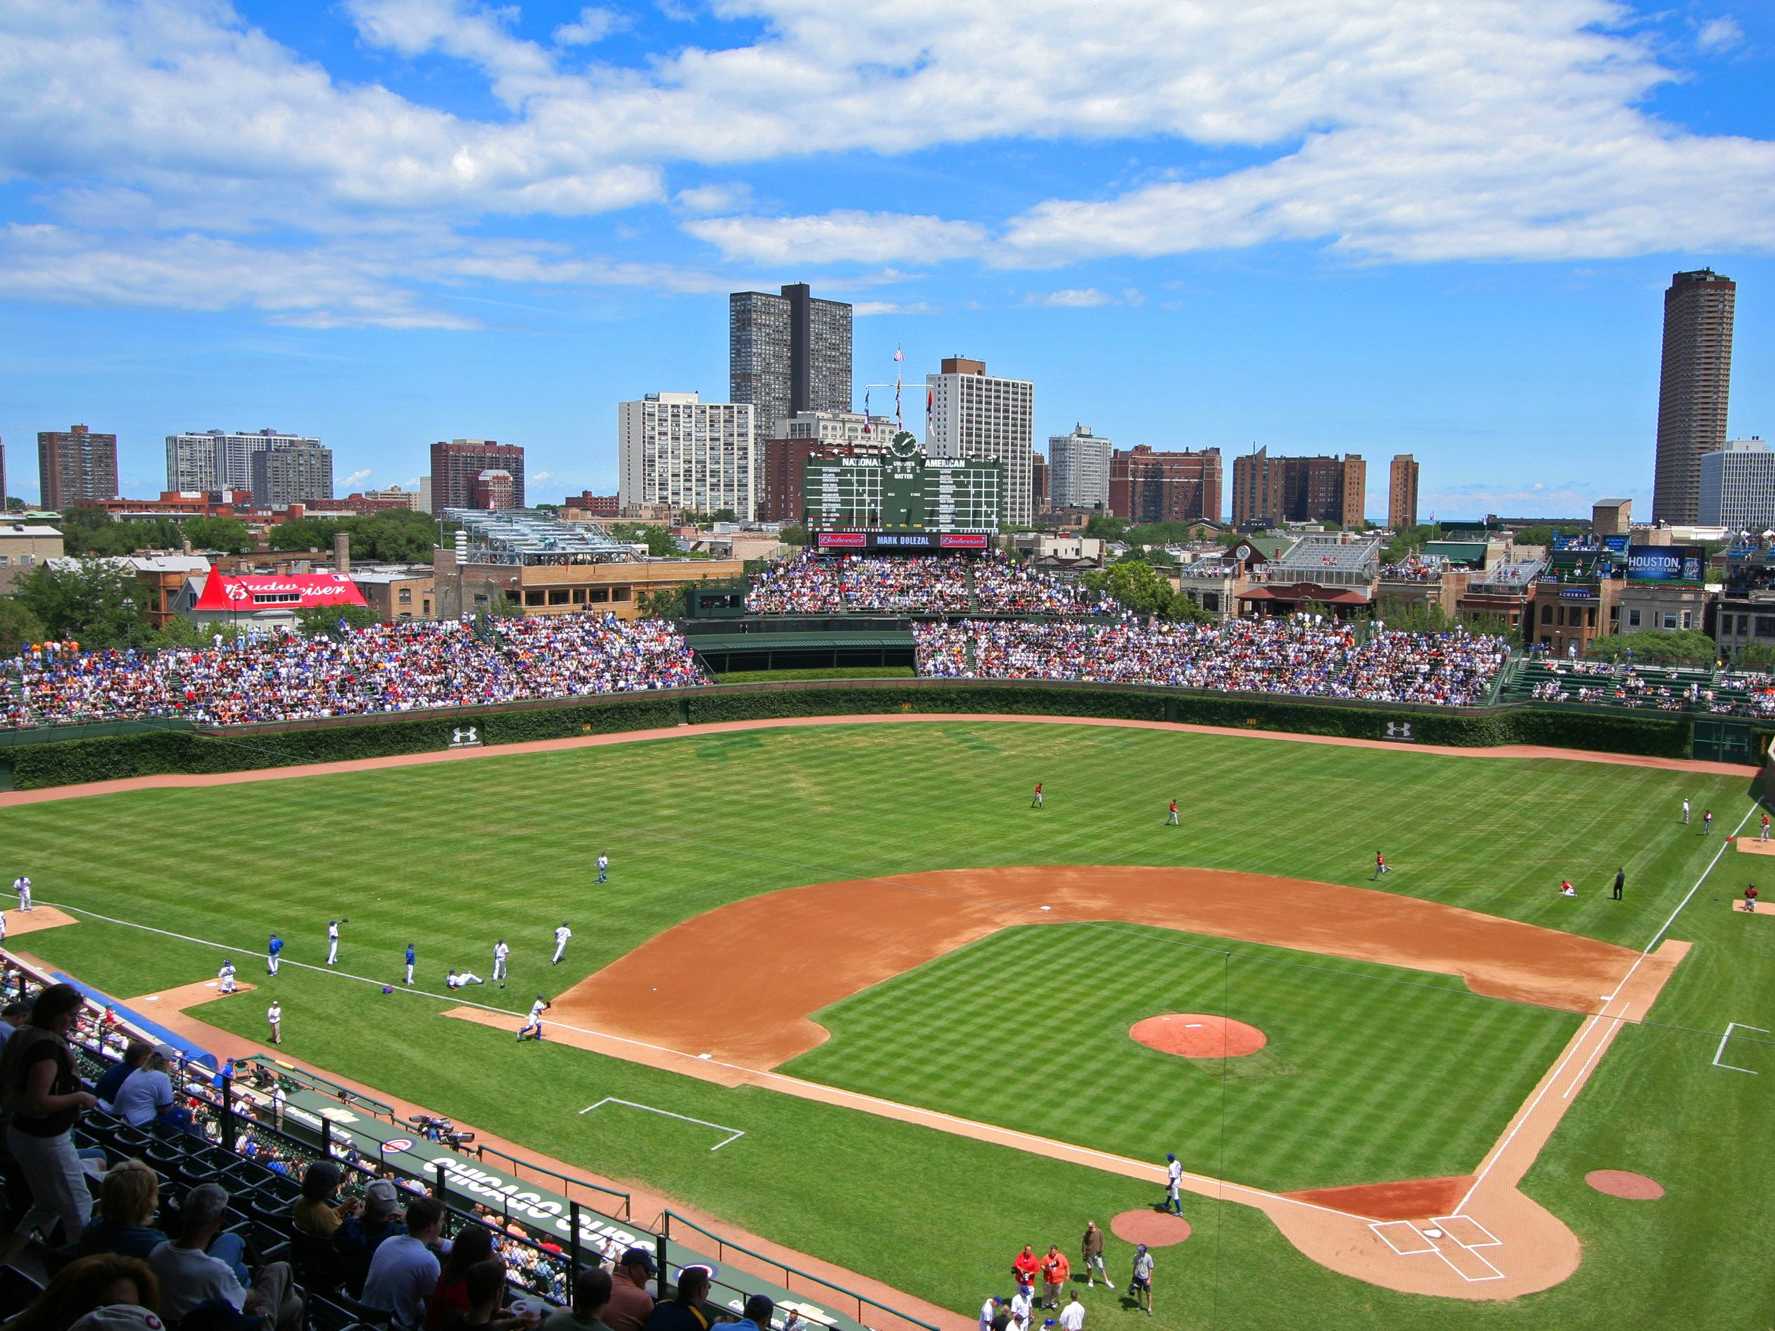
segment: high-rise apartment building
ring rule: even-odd
[[[1357,531],[1365,524],[1366,464],[1360,455],[1296,457],[1268,457],[1266,447],[1233,459],[1232,520],[1236,527],[1251,523],[1317,522]]]
[[[309,504],[333,498],[333,469],[332,450],[312,439],[278,444],[252,453],[250,487],[255,505],[262,507],[285,507],[296,503]]]
[[[1775,451],[1759,437],[1729,441],[1720,449],[1701,455],[1698,525],[1726,527],[1736,532],[1748,529],[1755,535],[1775,527]]]
[[[702,403],[699,394],[665,392],[618,404],[619,495],[622,505],[663,504],[707,514],[730,509],[739,521],[755,519],[754,409],[750,404]]]
[[[1218,448],[1196,451],[1156,451],[1147,445],[1138,445],[1130,450],[1115,450],[1109,462],[1109,513],[1137,524],[1159,522],[1220,521],[1222,493],[1222,459]]]
[[[447,508],[474,508],[474,484],[484,470],[506,470],[512,475],[512,508],[526,507],[524,447],[520,445],[499,443],[494,439],[460,439],[439,441],[430,446],[430,505],[424,511],[437,512]],[[426,493],[422,478],[422,505]]]
[[[1664,297],[1664,319],[1652,521],[1688,525],[1697,522],[1700,488],[1700,457],[1723,446],[1726,439],[1736,283],[1708,269],[1675,273]]]
[[[955,357],[942,359],[939,373],[927,375],[928,410],[926,447],[930,456],[992,460],[1004,463],[1006,491],[1005,521],[1012,525],[1030,525],[1033,515],[1031,464],[1033,440],[1033,382],[987,376],[985,362]]]
[[[1389,468],[1388,527],[1395,532],[1417,525],[1419,465],[1411,453],[1393,456]]]
[[[754,291],[730,294],[730,396],[733,403],[753,406],[756,431],[774,430],[776,422],[803,412],[850,412],[852,397],[852,307],[846,303],[813,298],[807,284],[784,285],[779,296]]]
[[[1050,491],[1054,508],[1091,508],[1108,509],[1112,440],[1094,435],[1092,429],[1080,423],[1068,436],[1049,436]]]
[[[272,428],[265,428],[255,432],[195,431],[166,436],[166,489],[171,490],[249,490],[252,485],[255,457],[271,448],[287,446],[320,446],[321,441],[316,438],[285,433]]]
[[[118,498],[117,435],[91,433],[85,424],[75,424],[66,431],[39,432],[37,437],[40,481],[40,505],[46,509],[61,510],[79,504]]]
[[[754,444],[756,518],[761,521],[798,522],[802,519],[802,483],[807,458],[827,449],[859,449],[886,448],[900,428],[890,418],[846,411],[809,410],[776,421],[765,436],[763,420],[755,417],[755,425],[760,433]]]

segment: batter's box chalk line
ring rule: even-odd
[[[615,1097],[606,1097],[578,1112],[581,1117],[606,1105],[617,1105],[702,1126],[728,1135],[721,1141],[709,1148],[711,1152],[716,1151],[746,1135],[744,1131],[660,1108]]]
[[[1435,1255],[1466,1283],[1484,1283],[1506,1277],[1479,1249],[1502,1246],[1502,1241],[1469,1216],[1457,1214],[1433,1218],[1422,1228],[1412,1221],[1371,1221],[1369,1227],[1396,1255],[1403,1257]],[[1483,1270],[1484,1274],[1471,1274],[1462,1268],[1436,1240],[1445,1239]]]

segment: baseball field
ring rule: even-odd
[[[26,950],[117,996],[140,996],[207,978],[230,952],[256,991],[193,1009],[200,1020],[252,1039],[263,1035],[264,985],[276,985],[288,1053],[597,1173],[644,1186],[970,1318],[1024,1241],[1074,1252],[1086,1219],[1154,1218],[1167,1151],[1185,1164],[1188,1240],[1157,1249],[1155,1321],[1169,1327],[1689,1325],[1767,1327],[1775,1278],[1757,1258],[1774,1150],[1767,1144],[1775,922],[1728,908],[1766,861],[1726,845],[1755,807],[1747,776],[1564,759],[1450,755],[1111,725],[908,720],[758,728],[474,760],[0,806],[5,864],[81,922],[32,934]],[[512,985],[445,994],[447,967],[488,974],[499,937],[512,944]],[[552,1040],[518,1045],[510,1032],[538,993],[554,999]],[[1635,1200],[1593,1187],[1597,1170],[1637,1174],[1662,1194]],[[1138,1314],[1099,1289],[1088,1303],[1092,1327],[1132,1324]],[[1134,1037],[1141,1022],[1167,1017],[1194,1057]],[[289,942],[275,982],[256,963],[273,928]],[[331,917],[346,918],[338,968],[321,966]],[[1256,1049],[1216,1042],[1223,1019],[1261,1036]],[[1109,1269],[1124,1284],[1133,1249],[1111,1234]],[[582,1110],[610,1096],[667,1113]],[[420,958],[413,992],[398,983],[408,942]],[[552,929],[573,927],[565,961],[551,967]],[[744,1133],[717,1153],[708,1123]]]

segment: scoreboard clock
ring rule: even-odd
[[[1002,526],[1005,495],[1004,464],[994,460],[928,457],[910,432],[900,431],[880,451],[836,453],[807,459],[803,482],[804,519],[811,536],[824,548],[902,550],[987,548]]]

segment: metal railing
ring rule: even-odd
[[[674,1229],[689,1231],[713,1244],[717,1262],[727,1262],[732,1254],[738,1254],[764,1269],[760,1272],[793,1293],[797,1290],[797,1282],[810,1287],[809,1293],[818,1292],[824,1303],[854,1306],[856,1320],[868,1327],[899,1326],[926,1331],[939,1331],[933,1324],[911,1316],[864,1294],[803,1270],[726,1238],[667,1208],[660,1216],[659,1263],[662,1271],[666,1270]],[[794,1310],[808,1317],[809,1308],[797,1306]],[[877,1315],[873,1320],[865,1314],[867,1309]]]
[[[578,1189],[591,1194],[594,1200],[604,1198],[613,1199],[618,1209],[611,1211],[601,1206],[596,1207],[601,1213],[632,1219],[632,1198],[629,1192],[579,1179],[518,1158],[500,1149],[477,1143],[475,1150],[477,1159],[484,1160],[490,1156],[504,1163],[514,1176],[523,1179],[525,1171],[558,1185],[559,1191],[571,1201],[577,1201],[573,1190]]]

